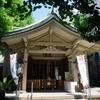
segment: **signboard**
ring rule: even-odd
[[[69,72],[65,72],[65,79],[68,79],[70,74]]]
[[[88,77],[87,70],[86,66],[85,55],[80,55],[75,57],[77,57],[78,66],[79,70],[82,80],[82,81],[84,87],[88,85],[89,84],[88,81]]]
[[[77,60],[80,73],[83,83],[83,85],[84,87],[88,85],[87,92],[87,99],[91,100],[91,89],[88,82],[89,82],[88,78],[89,80],[88,76],[88,72],[86,67],[86,63],[87,63],[85,59],[85,55],[79,55],[78,57],[77,55]]]
[[[16,55],[18,54],[11,54],[10,57],[10,70],[13,78],[18,78],[17,74],[16,63]],[[18,79],[17,79],[13,81],[16,83],[14,84],[18,85]]]

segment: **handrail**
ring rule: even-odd
[[[30,100],[32,100],[33,94],[32,96],[33,92],[33,83],[32,81],[31,88],[31,95]]]

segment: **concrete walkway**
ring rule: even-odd
[[[87,100],[87,94],[87,93],[76,92],[76,93],[61,92],[33,92],[32,95],[32,100],[51,100],[51,99],[54,100],[74,100],[72,99],[77,100]],[[88,99],[89,100],[100,100],[100,88],[96,87],[95,88],[91,88],[91,99]],[[19,100],[31,100],[30,97],[31,99],[31,93],[29,92],[21,92],[19,96]],[[7,98],[12,97],[16,97],[16,94],[14,93],[6,93],[6,96]]]

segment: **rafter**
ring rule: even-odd
[[[48,35],[50,34],[45,34],[45,35],[41,37],[36,40],[37,42],[42,41],[43,41],[50,36]]]
[[[64,43],[66,42],[54,34],[51,35],[58,41],[62,41],[60,42]]]
[[[22,42],[14,44],[8,47],[11,48],[15,48],[16,50],[16,47],[23,46],[24,46],[24,43]]]
[[[23,52],[24,51],[24,47],[20,47],[16,49],[11,49],[15,52],[18,52],[22,51]]]
[[[65,32],[70,35],[70,34],[78,38],[82,38],[79,33],[78,35],[77,32],[73,31],[73,27],[71,31],[70,28],[67,27],[67,28],[64,27],[59,24],[58,26],[57,24],[57,28],[63,31],[64,32]]]
[[[13,50],[25,48],[25,46],[21,45],[18,46],[14,48],[12,48]]]
[[[64,42],[69,42],[71,41],[67,39],[58,34],[54,32],[53,34],[57,37]]]
[[[53,30],[52,26],[51,25],[49,33],[52,34]]]
[[[89,48],[80,44],[78,44],[77,47],[84,48],[82,49],[89,50]]]
[[[52,42],[52,34],[50,34],[49,36],[50,40],[49,38],[50,42]]]
[[[44,37],[45,38],[48,34],[48,32],[46,32],[44,33],[39,35],[33,38],[29,39],[29,41],[42,41],[40,40]],[[42,37],[42,38],[41,39],[41,37]]]

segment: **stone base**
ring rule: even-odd
[[[15,91],[12,92],[16,94],[16,91],[17,93],[18,94],[22,94],[27,92],[24,90],[19,90]]]

